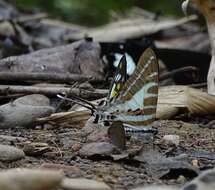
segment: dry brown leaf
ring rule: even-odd
[[[215,112],[215,96],[209,94],[200,90],[191,88],[187,88],[186,92],[187,100],[187,106],[190,113],[199,115],[203,115],[214,114]]]
[[[158,101],[158,105],[162,106],[163,105],[168,105],[173,106],[178,108],[182,108],[186,107],[187,103],[187,100],[185,92],[188,87],[187,86],[179,85],[171,85],[173,86],[169,86],[161,87],[159,88]]]
[[[159,119],[169,119],[171,118],[178,113],[179,109],[179,108],[169,105],[158,104],[156,114],[156,118]]]
[[[51,115],[47,117],[42,118],[38,118],[37,121],[39,123],[49,123],[54,124],[52,123],[59,125],[67,125],[65,126],[71,125],[88,120],[90,117],[90,111],[86,109],[82,109],[84,110],[77,111],[73,111],[57,113]]]

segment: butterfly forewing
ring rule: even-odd
[[[107,100],[110,102],[114,102],[115,100],[118,96],[124,84],[127,79],[127,64],[125,54],[120,60],[119,65],[118,63],[117,69],[115,73],[114,78],[111,85],[108,96],[107,95]]]
[[[155,54],[152,49],[148,48],[142,55],[139,60],[137,67],[132,75],[123,86],[116,100],[116,104],[109,107],[107,111],[112,113],[116,115],[116,120],[119,120],[129,125],[138,126],[144,126],[148,125],[153,122],[155,118],[157,101],[158,89],[158,67],[157,60]]]

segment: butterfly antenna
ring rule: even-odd
[[[78,101],[74,100],[70,98],[65,97],[58,94],[57,93],[57,97],[61,99],[69,101],[75,103],[88,109],[91,110],[92,114],[93,113],[95,112],[95,108],[93,108],[82,103]]]
[[[88,101],[79,97],[75,96],[71,96],[72,99],[75,99],[81,102],[83,102],[88,105],[92,107],[94,109],[96,109],[95,105]]]

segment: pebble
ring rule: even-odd
[[[49,98],[46,97],[46,96],[39,94],[33,94],[31,95],[27,95],[19,98],[14,101],[15,105],[16,103],[19,104],[25,105],[38,106],[48,106],[50,105],[50,101]]]
[[[165,135],[162,140],[163,142],[167,144],[172,145],[178,146],[180,142],[180,137],[177,135]]]
[[[186,176],[181,175],[177,178],[177,182],[181,184],[183,184],[187,181],[185,177]]]
[[[60,184],[63,178],[63,176],[61,172],[57,171],[41,170],[35,169],[22,169],[18,168],[20,169],[12,169],[0,172],[0,184],[1,190],[52,190],[53,188],[57,188]]]
[[[206,171],[201,173],[200,175],[190,182],[185,185],[181,190],[214,190],[215,188],[215,167],[214,169],[206,170]]]
[[[199,163],[197,159],[195,159],[191,161],[193,166],[193,167],[198,168],[199,168]]]
[[[15,143],[20,142],[26,141],[26,138],[13,136],[5,135],[0,135],[0,143],[7,144]]]
[[[25,157],[25,155],[23,151],[23,150],[17,148],[13,146],[5,145],[0,145],[0,161],[5,161],[10,162],[19,160]]]
[[[163,186],[165,185],[161,186],[163,185],[159,186],[152,185],[152,186],[138,187],[130,190],[180,190],[178,188],[169,186]]]
[[[79,153],[81,156],[85,156],[102,155],[109,155],[113,153],[114,149],[115,149],[113,145],[107,142],[100,142],[96,143],[96,142],[94,143],[90,143],[83,145],[81,149],[80,148]]]
[[[44,163],[38,168],[43,169],[47,169],[55,171],[61,171],[68,175],[71,173],[74,174],[74,173],[76,174],[80,174],[81,172],[79,168],[75,166],[66,165],[62,164],[46,163]]]
[[[52,113],[54,112],[54,108],[50,106],[49,105],[49,99],[46,97],[42,95],[34,94],[36,95],[30,95],[19,98],[14,101],[0,106],[0,116],[1,121],[0,124],[0,128],[4,128],[25,127],[32,127],[36,125],[36,124],[35,120],[38,118],[48,116]]]
[[[61,187],[62,189],[67,190],[110,190],[111,188],[109,186],[102,182],[94,181],[96,180],[91,180],[83,178],[77,178],[73,179],[69,178],[65,178],[62,182]]]

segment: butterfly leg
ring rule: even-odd
[[[158,132],[157,128],[151,126],[137,127],[131,125],[125,124],[123,124],[124,127],[127,134],[151,134],[156,135]]]

